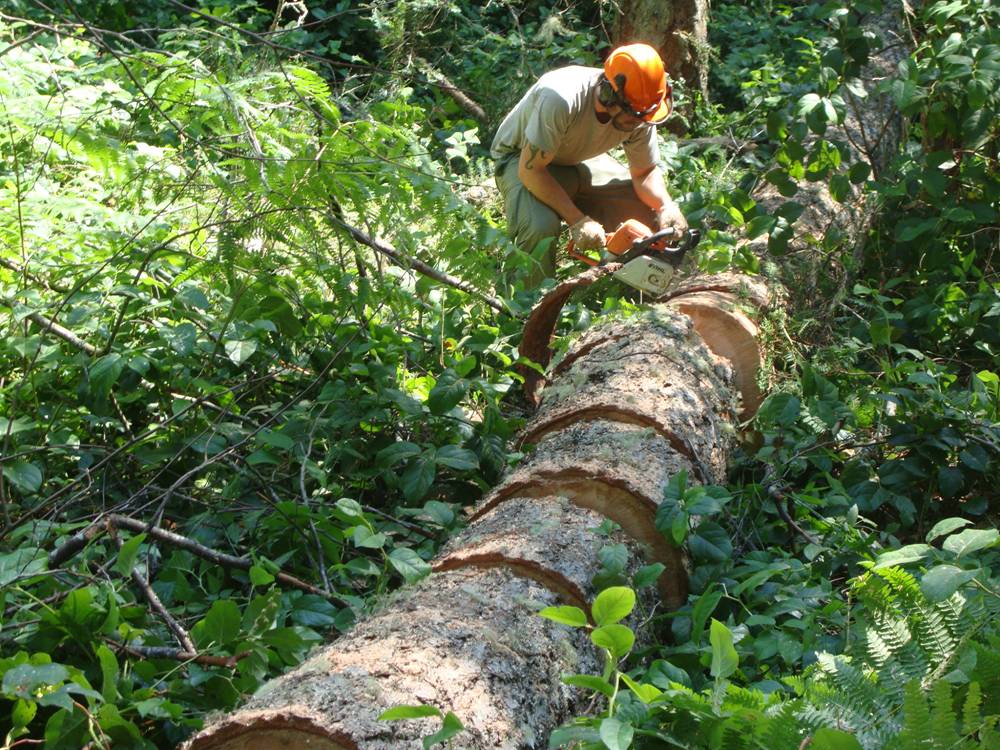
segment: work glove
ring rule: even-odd
[[[661,230],[671,227],[675,230],[675,237],[680,237],[689,229],[688,224],[676,202],[671,201],[661,207],[657,213],[658,228]]]
[[[585,214],[579,221],[569,226],[570,237],[576,249],[580,250],[597,249],[604,249],[606,242],[606,236],[603,226]]]

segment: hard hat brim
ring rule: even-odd
[[[671,102],[669,97],[665,96],[656,110],[642,119],[653,124],[658,124],[663,121],[668,117],[672,110]]]

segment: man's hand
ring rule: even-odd
[[[688,224],[676,202],[670,201],[662,206],[657,212],[657,218],[658,226],[660,230],[673,227],[678,237],[684,234],[689,229]]]
[[[603,249],[606,244],[606,235],[603,227],[598,222],[585,215],[569,227],[570,238],[578,250]]]

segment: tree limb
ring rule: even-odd
[[[507,309],[499,299],[478,290],[470,284],[458,278],[438,270],[417,259],[408,257],[392,246],[371,236],[334,215],[330,214],[329,219],[348,232],[352,238],[386,256],[399,266],[416,271],[447,285],[465,292],[479,299],[499,313],[508,313]]]

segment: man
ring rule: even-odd
[[[658,145],[655,125],[663,121],[671,111],[671,93],[660,57],[653,47],[643,44],[630,44],[614,49],[602,69],[571,65],[542,75],[501,123],[490,149],[496,162],[496,180],[503,197],[510,235],[521,249],[532,254],[544,240],[549,240],[525,282],[530,287],[555,274],[556,242],[563,221],[568,225],[570,238],[579,250],[603,248],[606,232],[613,232],[622,221],[632,217],[648,225],[685,231],[688,224],[668,193],[658,164]],[[628,172],[606,152],[622,144],[628,161]]]

